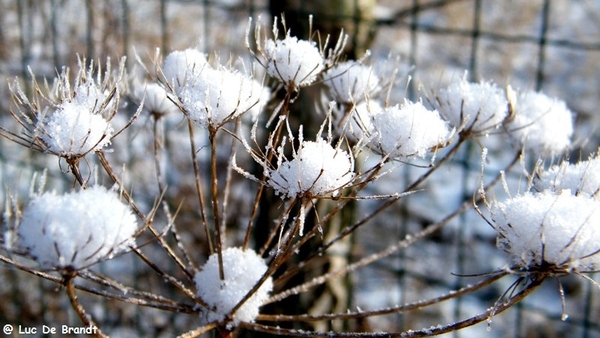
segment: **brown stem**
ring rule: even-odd
[[[95,337],[109,337],[103,333],[97,326],[90,316],[87,315],[84,308],[80,303],[76,294],[74,284],[74,280],[77,273],[70,273],[64,276],[64,283],[67,295],[70,301],[72,307],[75,311],[78,316],[85,325],[85,326],[93,328],[92,331]]]
[[[220,280],[225,280],[225,276],[224,272],[222,250],[224,234],[221,234],[219,209],[218,186],[217,160],[216,139],[218,129],[209,128],[209,138],[211,150],[211,176],[212,198],[213,215],[214,219],[216,249],[218,260]]]
[[[202,220],[204,227],[205,233],[209,248],[209,252],[210,254],[214,253],[214,248],[212,242],[208,225],[209,224],[207,218],[205,210],[205,205],[202,186],[199,166],[198,164],[194,141],[194,129],[193,122],[188,119],[188,129],[190,137],[191,151],[192,160],[193,164],[193,168],[195,176],[195,180],[197,193],[200,206],[200,211]]]

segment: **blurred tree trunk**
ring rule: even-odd
[[[309,30],[309,15],[313,15],[313,30],[319,32],[323,40],[328,34],[336,40],[342,30],[349,35],[349,40],[345,50],[349,59],[355,59],[361,57],[370,46],[376,30],[376,24],[373,11],[377,0],[270,0],[268,5],[272,16],[284,16],[287,28],[291,30],[292,35],[301,38],[308,38]]]

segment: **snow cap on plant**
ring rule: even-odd
[[[359,103],[353,106],[351,111],[340,118],[338,124],[343,130],[345,136],[354,141],[368,143],[375,133],[372,119],[374,114],[378,113],[384,109],[382,105],[377,100],[368,100]]]
[[[575,271],[580,272],[595,271],[600,268],[600,231],[597,231],[600,223],[600,203],[596,200],[583,196],[575,196],[568,190],[556,192],[547,190],[539,193],[526,193],[495,204],[492,209],[493,224],[498,233],[497,246],[510,254],[511,263],[517,268],[536,271],[550,269],[557,272],[568,272]]]
[[[459,132],[464,131],[477,134],[483,133],[487,133],[501,126],[508,114],[508,102],[504,91],[491,82],[485,82],[473,83],[468,81],[465,74],[460,81],[456,81],[439,91],[436,98],[439,108],[440,115],[453,127]]]
[[[269,95],[268,89],[251,77],[232,70],[221,67],[216,69],[206,67],[203,71],[203,76],[199,78],[193,83],[189,83],[182,87],[179,94],[180,99],[186,114],[193,121],[206,128],[217,128],[249,111],[256,115],[267,102]]]
[[[210,256],[206,263],[194,278],[197,296],[203,300],[210,308],[200,307],[200,314],[202,325],[214,322],[222,322],[231,311],[256,284],[267,270],[267,266],[265,262],[258,254],[251,250],[243,250],[239,248],[228,248],[222,251],[224,281],[220,279],[218,258],[216,253]],[[260,307],[268,298],[273,286],[272,278],[268,277],[258,289],[234,314],[233,321],[227,324],[230,330],[241,322],[252,322],[258,316]]]
[[[289,31],[285,38],[276,40],[270,39],[265,42],[264,51],[267,73],[281,82],[288,88],[296,89],[300,87],[307,86],[314,82],[324,68],[324,60],[323,56],[313,41],[303,40],[290,36]]]
[[[574,195],[580,195],[600,199],[600,158],[596,155],[588,160],[572,164],[567,161],[563,161],[560,165],[555,165],[539,174],[537,178],[534,182],[535,187],[539,190],[543,190],[548,189],[554,191],[559,191],[567,189],[571,191]]]
[[[568,149],[571,143],[570,139],[573,133],[572,113],[567,107],[564,101],[550,97],[542,93],[533,91],[519,92],[516,96],[516,102],[513,103],[514,107],[514,115],[506,127],[511,137],[517,141],[518,145],[535,153],[552,154],[563,152]]]
[[[369,146],[377,152],[390,158],[406,158],[414,156],[424,157],[426,153],[436,147],[441,146],[446,142],[449,136],[450,132],[446,123],[435,110],[429,110],[420,102],[413,102],[406,100],[400,105],[385,108],[378,112],[372,114],[372,131],[374,134],[370,142]]]
[[[180,87],[185,85],[190,82],[193,83],[200,77],[205,67],[208,67],[206,56],[198,50],[193,48],[189,48],[182,51],[172,51],[164,60],[162,68],[163,73],[170,85],[177,91]]]
[[[356,103],[364,101],[371,94],[378,89],[379,80],[378,76],[374,73],[373,68],[355,61],[349,61],[340,63],[326,72],[324,76],[324,82],[327,86],[334,100],[339,103]]]
[[[138,228],[137,221],[129,205],[123,203],[120,199],[118,194],[101,186],[92,186],[87,189],[58,195],[54,192],[47,192],[33,197],[25,209],[17,229],[17,247],[23,250],[39,264],[42,269],[65,269],[80,270],[128,249],[134,242],[133,237]]]
[[[278,168],[268,173],[268,184],[273,187],[277,195],[290,198],[307,195],[316,197],[337,194],[339,190],[351,182],[354,176],[353,171],[354,164],[350,155],[338,147],[334,148],[328,141],[319,138],[315,141],[302,141],[298,150],[294,154],[292,160],[284,160],[281,147],[279,153]]]

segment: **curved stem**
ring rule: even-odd
[[[97,326],[93,320],[86,314],[85,310],[78,300],[78,297],[75,291],[74,281],[76,274],[72,273],[65,276],[64,284],[65,286],[67,295],[70,301],[72,307],[75,311],[78,316],[85,325],[86,326],[92,328],[93,334],[97,337],[109,337],[103,333]]]

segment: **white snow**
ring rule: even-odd
[[[466,75],[459,81],[455,81],[447,87],[440,90],[437,96],[440,115],[453,127],[458,131],[467,130],[473,133],[488,133],[500,127],[502,123],[508,115],[508,103],[504,91],[491,82],[481,82],[477,83],[467,82]]]
[[[252,288],[267,270],[267,266],[265,262],[258,254],[251,250],[243,250],[239,248],[228,248],[222,251],[225,280],[220,280],[219,273],[218,258],[216,253],[211,255],[201,271],[195,275],[194,280],[198,296],[212,308],[208,309],[201,307],[200,315],[202,324],[206,324],[216,321],[223,321],[234,307]],[[236,326],[241,322],[251,322],[259,315],[259,308],[268,298],[273,286],[270,276],[261,286],[236,312],[232,323],[227,324]]]
[[[268,74],[282,82],[285,86],[295,88],[306,86],[315,81],[317,76],[324,68],[324,62],[323,57],[313,41],[300,40],[288,34],[285,39],[275,41],[271,39],[267,40],[264,47]]]
[[[278,169],[269,174],[268,184],[275,189],[276,194],[282,197],[294,197],[309,193],[313,196],[324,196],[331,193],[335,194],[338,190],[348,184],[353,179],[353,163],[349,154],[345,151],[341,149],[332,147],[328,142],[319,138],[316,142],[310,141],[304,141],[291,161],[280,161]]]
[[[112,256],[117,253],[125,250],[134,243],[133,236],[137,230],[137,220],[130,207],[122,202],[117,194],[101,186],[92,186],[85,190],[73,191],[58,196],[55,192],[49,192],[33,197],[26,207],[17,230],[17,247],[24,250],[44,269],[60,269],[65,268],[82,269]]]
[[[186,111],[186,115],[193,121],[206,128],[210,126],[216,128],[234,119],[244,113],[250,111],[256,115],[262,108],[270,96],[268,90],[252,78],[235,71],[223,68],[217,69],[206,67],[203,71],[203,75],[194,82],[189,83],[182,87],[179,94],[182,103]]]
[[[183,86],[189,82],[195,82],[198,77],[200,76],[207,64],[206,56],[198,50],[193,48],[189,48],[182,51],[173,51],[166,57],[163,63],[162,70],[167,80],[175,90]]]
[[[554,154],[563,152],[569,147],[571,143],[570,139],[573,133],[572,113],[566,106],[565,102],[548,96],[540,92],[528,91],[517,93],[515,105],[515,115],[507,125],[507,129],[512,137],[516,140],[520,147],[524,147],[534,153]]]
[[[101,104],[105,99],[103,95],[98,92],[96,88],[81,85],[76,91],[73,101],[66,101],[58,105],[57,109],[48,116],[43,116],[36,126],[35,133],[44,143],[48,151],[57,155],[69,158],[74,157],[80,157],[92,151],[99,150],[109,145],[113,130],[108,121],[103,117],[99,108]],[[82,95],[87,92],[92,95]]]
[[[567,270],[590,271],[597,270],[600,266],[600,232],[596,230],[600,222],[600,202],[585,196],[575,196],[568,190],[553,192],[547,190],[539,193],[526,193],[495,204],[492,211],[495,227],[498,232],[497,246],[510,254],[511,261],[520,267],[532,269],[548,267],[548,265]]]
[[[437,146],[442,145],[447,139],[449,135],[449,130],[446,122],[442,120],[437,111],[428,110],[421,102],[411,102],[407,100],[401,105],[397,105],[386,108],[372,115],[373,132],[376,133],[370,143],[371,148],[378,152],[391,158],[405,158],[413,156],[424,157],[426,153]]]
[[[550,189],[554,191],[560,191],[568,188],[574,195],[584,195],[590,197],[598,198],[600,193],[600,158],[597,156],[585,161],[581,161],[574,164],[564,161],[559,165],[554,165],[547,170],[541,173],[535,181],[535,187],[541,190],[546,189]]]

